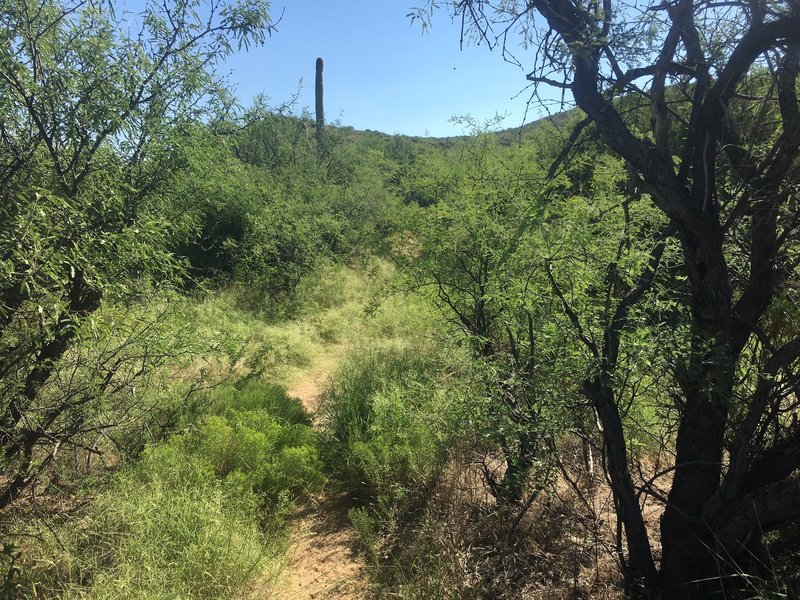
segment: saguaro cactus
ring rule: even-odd
[[[320,57],[316,59],[315,99],[316,117],[316,136],[319,150],[322,150],[323,146],[324,115],[323,94],[323,70],[324,66],[323,59]]]

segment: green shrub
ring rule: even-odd
[[[214,476],[211,467],[199,458],[185,455],[174,446],[164,446],[145,451],[136,466],[117,473],[110,488],[96,499],[82,518],[60,528],[58,536],[48,535],[37,547],[26,549],[31,561],[22,585],[31,595],[103,598],[209,598],[228,597],[243,585],[254,572],[262,570],[268,559],[275,560],[282,550],[283,540],[272,531],[273,538],[264,534],[253,517],[257,503],[254,494],[228,488]]]
[[[69,522],[26,550],[28,561],[23,588],[32,595],[103,598],[229,598],[246,584],[252,575],[278,563],[285,547],[285,516],[295,499],[320,488],[325,480],[314,435],[302,407],[278,388],[254,379],[240,387],[218,388],[209,394],[209,410],[219,413],[206,416],[191,429],[143,452],[136,464],[115,473],[108,489],[93,501],[83,517]]]
[[[355,491],[362,504],[348,512],[372,570],[374,583],[381,586],[384,580],[394,580],[389,588],[391,595],[401,588],[395,578],[404,576],[404,568],[395,568],[396,554],[408,543],[412,543],[442,474],[452,443],[459,435],[459,407],[464,388],[462,377],[444,376],[444,370],[434,357],[442,358],[443,352],[433,355],[418,348],[406,349],[391,348],[358,355],[343,364],[335,374],[323,396],[324,423],[323,448],[328,467],[351,490]],[[425,557],[424,569],[434,565],[436,557]]]
[[[210,395],[211,412],[217,413],[204,418],[195,429],[173,439],[168,443],[180,446],[185,454],[200,457],[211,466],[216,477],[235,482],[256,493],[272,507],[280,507],[286,499],[292,500],[306,496],[322,487],[325,481],[322,464],[316,444],[316,438],[310,427],[310,417],[297,399],[289,397],[283,389],[258,379],[252,379],[237,387],[229,386],[215,389]]]
[[[337,442],[338,449],[344,449],[351,443],[365,438],[374,419],[374,404],[377,396],[388,389],[401,386],[406,379],[423,377],[429,369],[429,365],[417,354],[407,351],[399,351],[393,349],[364,353],[344,363],[337,371],[323,397],[328,437]]]
[[[387,515],[408,511],[425,493],[443,461],[450,427],[448,420],[451,396],[438,389],[435,381],[436,369],[431,359],[420,351],[389,349],[362,354],[347,362],[337,371],[323,397],[325,457],[331,471],[364,500],[382,506]]]
[[[234,411],[228,417],[214,416],[207,417],[194,431],[173,439],[168,443],[179,446],[184,454],[198,456],[212,469],[216,477],[244,486],[258,495],[272,506],[279,506],[283,497],[296,498],[304,496],[321,487],[325,480],[322,474],[322,465],[311,430],[306,425],[292,425],[284,424],[265,412],[253,411]]]
[[[298,399],[288,396],[285,390],[281,387],[264,381],[260,379],[250,379],[233,386],[223,386],[215,389],[208,395],[210,411],[216,414],[232,414],[236,412],[264,412],[280,422],[292,425],[311,425],[311,418]]]

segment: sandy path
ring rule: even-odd
[[[341,493],[324,499],[315,507],[304,507],[289,519],[292,535],[292,547],[290,551],[290,562],[282,579],[277,585],[272,597],[282,600],[308,599],[325,600],[341,599],[350,600],[367,598],[364,592],[366,583],[363,572],[363,561],[357,550],[357,535],[353,530],[348,519],[346,498]]]
[[[335,599],[350,600],[366,598],[367,581],[363,572],[364,562],[357,550],[357,535],[351,525],[347,516],[348,505],[346,496],[340,493],[320,498],[317,504],[302,507],[289,520],[291,531],[291,542],[289,566],[269,597],[281,600],[331,600]],[[338,349],[333,349],[310,369],[309,373],[288,390],[289,395],[299,398],[308,411],[315,414],[319,404],[319,396],[327,379],[343,354]]]

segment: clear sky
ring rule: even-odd
[[[302,83],[299,107],[309,107],[313,112],[315,61],[318,56],[325,60],[324,81],[326,119],[357,128],[412,135],[446,136],[463,133],[463,127],[449,123],[451,116],[468,114],[479,119],[491,118],[495,113],[509,113],[502,126],[514,127],[522,124],[527,99],[525,73],[521,68],[504,62],[498,51],[491,52],[484,46],[459,48],[460,22],[453,23],[445,8],[433,14],[432,28],[423,35],[419,21],[412,24],[406,15],[424,0],[273,0],[270,13],[276,19],[283,14],[276,31],[263,47],[252,48],[229,59],[226,66],[238,97],[248,105],[255,94],[264,93],[273,105],[287,101]],[[541,115],[533,104],[528,122]]]

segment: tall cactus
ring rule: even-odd
[[[320,57],[316,59],[315,99],[316,117],[316,135],[318,148],[321,152],[323,149],[324,111],[323,100],[323,68],[324,66],[323,59]]]

